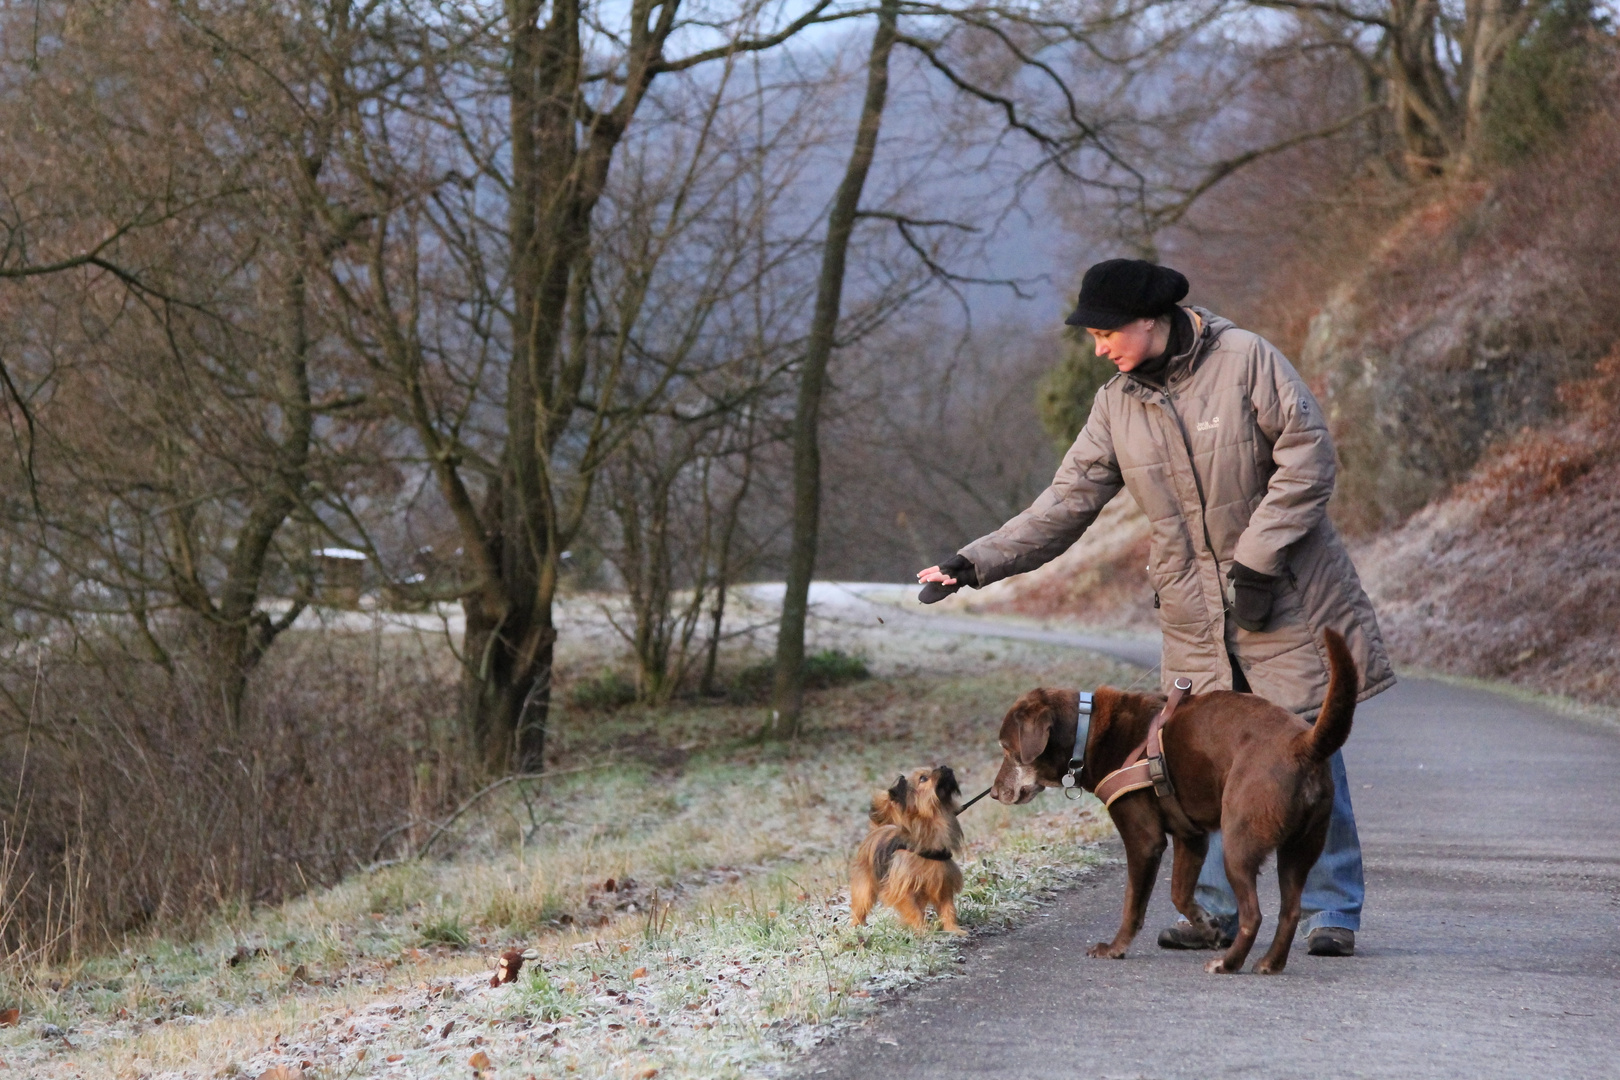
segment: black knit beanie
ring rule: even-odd
[[[1102,330],[1116,329],[1136,319],[1155,318],[1171,311],[1189,292],[1189,284],[1185,276],[1175,270],[1138,259],[1112,259],[1093,265],[1084,276],[1077,306],[1065,322],[1070,325]]]

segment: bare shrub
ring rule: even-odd
[[[466,750],[457,743],[453,666],[394,640],[407,635],[296,634],[255,673],[245,702],[249,723],[236,730],[221,721],[225,706],[207,673],[179,663],[170,670],[117,653],[87,656],[94,642],[12,659],[0,675],[8,723],[0,738],[0,791],[4,791],[4,855],[0,862],[0,948],[16,967],[83,954],[150,925],[185,931],[219,909],[279,901],[423,839],[426,824],[467,789]]]

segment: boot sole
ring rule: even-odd
[[[1182,951],[1208,951],[1228,948],[1233,943],[1234,938],[1222,936],[1216,939],[1204,939],[1200,941],[1194,941],[1170,936],[1168,931],[1161,934],[1157,943],[1160,948]]]

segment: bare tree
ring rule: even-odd
[[[1395,166],[1406,176],[1416,178],[1450,173],[1467,174],[1477,169],[1483,155],[1488,116],[1504,58],[1533,31],[1538,22],[1559,10],[1558,0],[1473,0],[1451,11],[1438,0],[1253,0],[1254,6],[1294,13],[1301,33],[1297,47],[1342,50],[1353,56],[1365,73],[1368,101],[1382,112],[1393,144]]]
[[[599,237],[600,220],[613,212],[618,164],[638,141],[636,117],[652,102],[672,131],[688,124],[701,144],[737,57],[772,49],[807,27],[843,16],[823,0],[766,29],[773,7],[747,5],[717,28],[707,14],[682,17],[678,3],[640,2],[617,15],[579,4],[512,0],[497,17],[420,18],[413,41],[437,40],[393,61],[401,73],[385,103],[369,112],[352,111],[343,167],[351,186],[321,212],[335,233],[351,217],[365,221],[366,248],[340,248],[326,278],[346,310],[346,337],[371,372],[373,395],[407,430],[461,541],[467,717],[491,769],[542,768],[555,632],[552,615],[562,552],[585,524],[596,480],[606,462],[664,399],[703,331],[705,305],[686,310],[686,326],[656,338],[646,328],[664,318],[666,330],[681,322],[655,284],[657,269],[691,219],[705,182],[702,151],[689,151],[651,226]],[[692,278],[700,285],[728,278],[738,256],[726,251]],[[671,38],[716,41],[682,56],[668,55]],[[650,92],[661,79],[673,88],[667,95]]]
[[[882,0],[867,65],[866,89],[852,151],[829,214],[815,307],[804,359],[800,367],[797,405],[794,414],[793,460],[794,522],[777,648],[772,704],[774,724],[788,732],[795,728],[802,709],[804,684],[804,642],[809,586],[814,570],[818,542],[821,494],[820,419],[828,365],[840,319],[847,256],[864,188],[874,157],[888,92],[889,60],[897,35],[899,0]]]
[[[1163,188],[1135,162],[1119,130],[1141,122],[1121,105],[1137,68],[1207,25],[1219,8],[1187,4],[1185,16],[1162,4],[1076,11],[1016,10],[972,4],[960,6],[887,0],[880,4],[869,57],[866,93],[842,182],[829,210],[816,309],[801,371],[794,432],[794,531],[777,646],[771,725],[782,734],[795,731],[803,707],[805,622],[819,539],[821,480],[819,429],[827,366],[839,331],[848,247],[857,221],[863,217],[891,224],[932,281],[951,287],[967,279],[940,260],[918,234],[933,229],[972,230],[968,223],[861,206],[862,196],[874,158],[888,95],[890,57],[897,44],[918,57],[927,73],[972,106],[994,117],[998,135],[1014,137],[1034,149],[1035,158],[1017,187],[1048,170],[1075,184],[1104,194],[1137,223],[1137,236],[1150,235],[1156,218],[1164,215]],[[1154,34],[1136,33],[1131,24],[1152,13],[1160,27]],[[1206,167],[1211,174],[1241,167],[1245,159]],[[1100,79],[1087,66],[1106,72]]]
[[[318,239],[303,189],[320,184],[335,130],[332,116],[296,65],[272,69],[246,56],[324,55],[356,46],[327,25],[290,22],[273,12],[239,13],[228,20],[242,51],[221,56],[216,37],[177,9],[126,8],[109,23],[90,25],[63,8],[50,13],[51,56],[35,60],[7,105],[34,120],[7,123],[10,202],[19,269],[5,295],[8,414],[20,434],[14,465],[26,498],[8,502],[5,527],[32,551],[34,572],[7,576],[4,596],[13,609],[48,617],[119,616],[128,620],[148,657],[167,665],[177,632],[195,634],[216,676],[222,711],[235,723],[248,676],[309,599],[309,547],[322,537],[319,519],[304,511],[310,484],[338,469],[339,419],[350,404],[324,352],[329,341],[306,270]],[[19,240],[46,221],[56,245],[86,247],[91,254],[40,261]],[[131,92],[105,95],[91,88],[117,82]],[[292,601],[267,604],[271,587]],[[108,236],[90,245],[73,236]]]

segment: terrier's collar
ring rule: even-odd
[[[1078,702],[1075,739],[1068,767],[1062,778],[1062,786],[1066,789],[1074,788],[1078,783],[1078,774],[1083,769],[1086,746],[1088,741],[1093,703],[1093,692],[1080,691],[1078,695]]]

